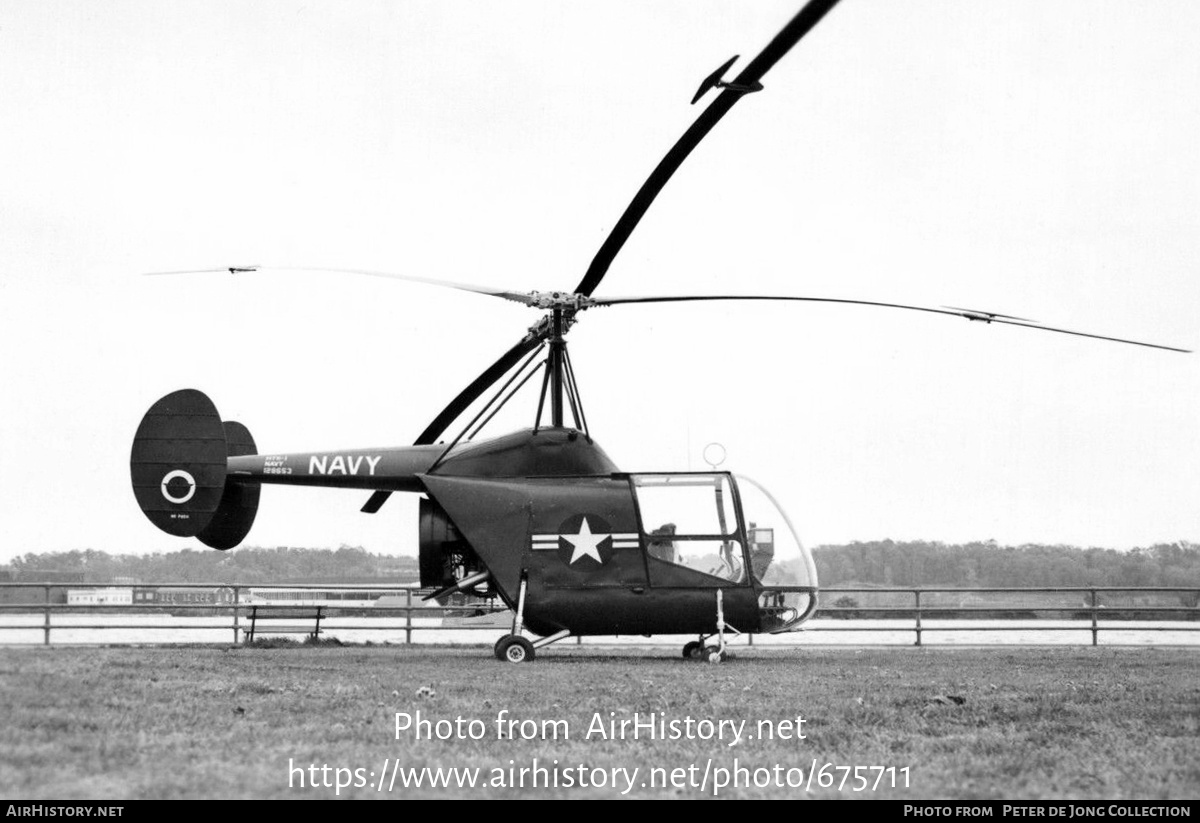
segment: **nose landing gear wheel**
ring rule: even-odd
[[[498,659],[511,663],[517,663],[532,662],[535,658],[535,650],[533,644],[524,637],[513,635],[506,635],[496,644],[495,651]]]

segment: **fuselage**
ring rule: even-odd
[[[150,407],[135,436],[130,465],[134,492],[145,515],[163,530],[226,551],[243,541],[254,523],[261,484],[340,487],[374,492],[366,511],[375,511],[390,492],[422,494],[419,545],[422,585],[492,591],[515,609],[524,591],[524,620],[538,633],[607,634],[703,633],[715,629],[720,599],[726,623],[742,631],[773,631],[800,623],[815,608],[816,578],[811,559],[796,540],[799,558],[785,559],[776,536],[791,528],[773,501],[748,517],[737,479],[729,473],[623,473],[596,442],[578,430],[555,426],[519,431],[491,439],[462,443],[259,455],[249,431],[238,422],[223,420],[204,393],[186,388],[165,397]]]

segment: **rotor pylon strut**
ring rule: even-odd
[[[581,397],[567,350],[565,336],[574,321],[575,310],[556,305],[545,319],[548,329],[547,343],[548,347],[547,366],[534,424],[535,433],[541,426],[542,414],[548,401],[550,412],[550,427],[560,428],[564,427],[566,410],[569,406],[575,428],[581,431],[590,438],[582,405]]]

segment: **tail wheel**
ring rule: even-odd
[[[531,662],[535,659],[535,650],[531,642],[524,637],[513,635],[507,635],[496,646],[497,658],[513,664]]]

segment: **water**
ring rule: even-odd
[[[164,615],[76,613],[51,615],[52,645],[155,644],[194,643],[230,644],[236,641],[230,616],[177,617]],[[922,620],[922,646],[1029,646],[1033,645],[1086,646],[1092,643],[1091,623],[1083,621],[1045,620],[1000,621]],[[768,647],[855,646],[912,646],[917,638],[912,620],[838,620],[817,618],[806,623],[804,631],[782,635],[754,635],[753,645]],[[1200,624],[1191,621],[1100,621],[1099,646],[1200,646]],[[457,620],[454,627],[444,627],[441,617],[413,617],[412,643],[489,646],[508,631],[508,622],[498,615],[478,620],[479,629],[462,628],[470,622]],[[404,615],[393,616],[328,618],[322,621],[322,636],[357,643],[405,643]],[[2,624],[29,628],[0,628],[0,645],[41,645],[44,641],[43,614],[5,614],[0,617]],[[680,647],[692,636],[622,637],[583,637],[582,645],[628,645]],[[745,645],[748,638],[726,635],[732,645]],[[54,627],[102,625],[112,628],[58,628]],[[244,637],[247,621],[243,620],[237,639]],[[287,623],[304,624],[299,619]],[[577,643],[574,638],[562,642]],[[260,636],[270,636],[260,629]]]

